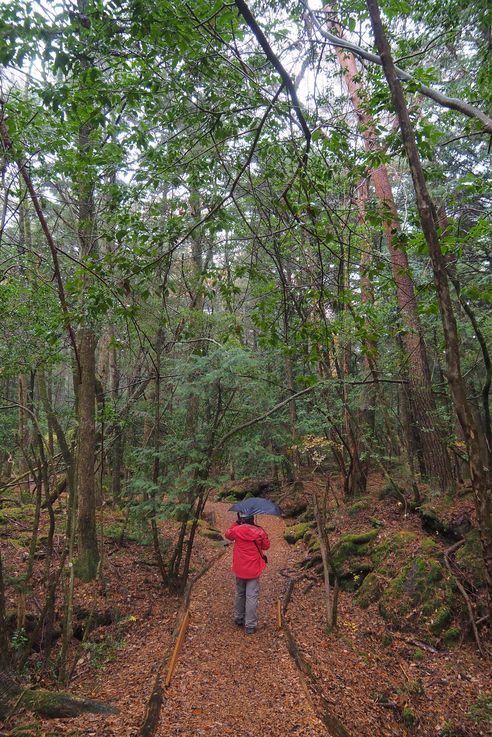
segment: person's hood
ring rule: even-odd
[[[248,541],[253,541],[257,539],[262,535],[263,531],[260,527],[247,524],[240,524],[235,527],[234,533],[237,539]]]

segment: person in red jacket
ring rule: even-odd
[[[225,537],[234,542],[232,569],[236,579],[236,590],[234,610],[234,620],[237,625],[244,626],[246,634],[255,634],[257,625],[257,609],[259,590],[259,577],[266,565],[266,558],[263,554],[270,546],[270,542],[266,532],[254,522],[254,517],[241,517],[238,513],[238,520],[225,532]]]

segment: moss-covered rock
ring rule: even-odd
[[[311,530],[309,528],[304,535],[303,540],[310,553],[313,554],[317,553],[321,550],[318,536]]]
[[[195,519],[189,519],[186,524],[187,527],[190,528],[196,523],[199,528],[206,528],[209,526],[209,522],[207,522],[207,520],[201,518],[195,521]]]
[[[435,540],[430,537],[425,537],[421,542],[421,549],[425,554],[432,555],[438,555],[440,550],[439,546]]]
[[[378,529],[382,529],[385,527],[385,523],[377,518],[373,516],[369,517],[369,521],[374,528]]]
[[[341,537],[332,550],[332,559],[334,567],[340,577],[341,585],[344,590],[354,590],[361,584],[364,578],[374,568],[370,556],[372,542],[378,534],[378,530],[374,529],[367,532],[359,534],[349,534]]]
[[[383,500],[388,498],[392,498],[401,501],[405,494],[405,490],[397,484],[389,481],[384,485],[382,486],[378,493],[379,500]]]
[[[435,558],[416,555],[410,562],[403,566],[399,574],[395,576],[386,588],[379,602],[379,610],[382,616],[396,628],[402,630],[410,627],[419,629],[427,639],[438,638],[449,623],[452,617],[453,596],[454,592],[452,582],[447,580],[445,570],[441,561]]]
[[[380,542],[372,551],[372,560],[375,568],[386,575],[391,574],[394,567],[398,571],[401,566],[401,561],[407,559],[407,547],[416,540],[416,534],[409,531],[399,531],[390,535]],[[388,562],[388,559],[392,556],[397,560]]]
[[[373,529],[363,533],[348,534],[342,537],[339,542],[349,543],[357,547],[360,547],[369,543],[378,535],[378,530]]]
[[[290,544],[294,544],[303,538],[309,527],[309,523],[299,523],[287,528],[284,533],[284,539]]]
[[[349,516],[355,516],[361,511],[367,510],[370,505],[370,501],[368,497],[363,497],[357,501],[349,507],[348,512]]]
[[[442,633],[442,640],[446,645],[450,645],[458,641],[461,635],[461,629],[457,626],[451,626]]]
[[[417,509],[422,522],[423,529],[424,529],[430,532],[437,532],[442,534],[446,534],[447,528],[444,522],[440,520],[435,509],[429,505],[422,505]]]
[[[382,589],[379,579],[375,573],[371,572],[366,576],[357,592],[356,597],[357,602],[361,608],[367,608],[372,603],[376,602],[381,597]]]
[[[311,507],[307,507],[298,517],[298,521],[301,522],[306,522],[310,524],[314,523],[315,521],[315,517],[314,512]]]
[[[358,557],[365,556],[369,551],[369,544],[378,535],[378,530],[374,529],[365,533],[359,534],[349,534],[342,536],[333,548],[332,552],[333,562],[337,570],[341,571],[348,560],[354,557]]]
[[[444,605],[439,608],[434,614],[430,623],[430,629],[432,633],[436,635],[440,635],[450,622],[451,616],[451,612],[449,606]]]

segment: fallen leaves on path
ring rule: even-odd
[[[230,734],[239,737],[284,737],[291,735],[301,737],[323,737],[326,732],[305,695],[281,634],[276,626],[276,601],[284,593],[285,579],[279,573],[287,564],[290,551],[283,539],[284,523],[279,519],[268,517],[260,519],[272,542],[268,555],[269,563],[261,579],[258,631],[254,636],[247,636],[242,629],[234,625],[232,612],[234,592],[233,576],[231,569],[232,548],[196,586],[193,592],[191,609],[192,619],[187,638],[173,682],[167,692],[167,698],[157,734],[178,736],[207,735],[216,737]],[[217,528],[224,531],[235,518],[226,512],[227,504],[210,504],[210,511],[215,512]]]

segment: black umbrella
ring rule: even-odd
[[[228,511],[233,511],[239,513],[241,516],[250,517],[257,515],[268,515],[281,516],[282,512],[279,506],[275,503],[269,500],[258,497],[252,497],[240,501],[231,506]]]

